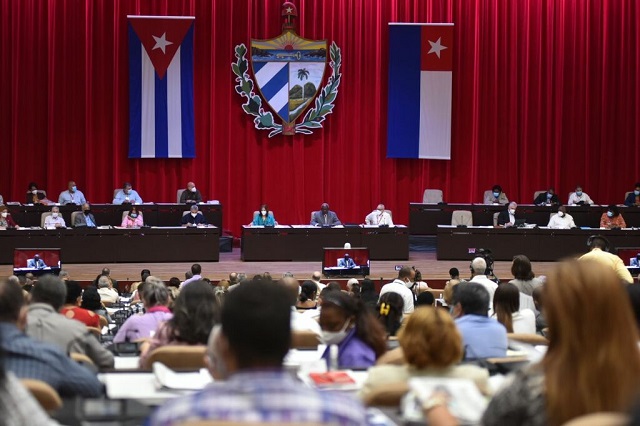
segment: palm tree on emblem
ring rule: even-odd
[[[302,68],[298,70],[297,75],[299,80],[301,80],[308,79],[309,75],[309,71],[305,68]],[[303,86],[302,94],[302,98],[303,102],[305,99],[304,88]]]

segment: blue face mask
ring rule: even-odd
[[[76,186],[72,186],[71,191],[71,192],[75,192],[77,189],[77,187]]]
[[[493,196],[496,198],[498,198],[500,194],[500,192],[493,192]]]
[[[548,193],[547,194],[547,199],[551,199],[553,195],[554,194]]]
[[[608,211],[607,214],[607,216],[611,218],[612,217],[614,216],[614,213],[610,211]]]
[[[576,195],[579,197],[583,195],[583,192],[581,191],[576,191]]]
[[[133,217],[134,219],[137,218],[138,215],[136,213],[133,213],[130,215],[132,219]]]
[[[640,195],[640,191],[636,190],[635,189],[634,193],[636,196]]]

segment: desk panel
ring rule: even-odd
[[[13,248],[62,248],[62,263],[110,263],[219,261],[219,228],[211,227],[209,228],[154,228],[132,229],[97,229],[85,228],[50,230],[12,230],[0,231],[0,264],[13,264]]]

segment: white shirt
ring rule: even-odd
[[[480,284],[486,288],[489,293],[489,309],[492,309],[493,303],[494,293],[498,286],[496,283],[490,280],[484,275],[476,275],[469,281],[471,282]]]
[[[400,295],[403,299],[404,304],[403,313],[406,314],[414,312],[414,300],[412,291],[406,286],[404,282],[399,279],[395,279],[393,282],[386,284],[382,287],[380,292],[380,296],[388,292],[394,292]]]
[[[321,329],[318,321],[310,316],[306,316],[300,313],[296,309],[293,305],[291,315],[291,330],[298,331],[309,331],[313,332],[318,335],[322,334],[321,333]]]
[[[529,309],[521,309],[521,310],[512,314],[512,321],[514,333],[523,334],[536,334],[535,315],[533,311]]]
[[[327,286],[319,281],[311,280],[313,282],[317,285],[318,289],[317,294],[319,295],[322,290]]]
[[[515,223],[515,215],[509,212],[509,221],[511,225],[514,225]]]
[[[116,290],[105,287],[98,289],[98,292],[101,298],[101,301],[104,302],[110,303],[114,303],[118,302],[119,298],[118,292]]]
[[[593,204],[593,200],[589,197],[589,195],[583,192],[581,196],[579,197],[577,196],[575,192],[572,192],[569,197],[568,202],[569,205],[575,205],[583,200],[585,204],[589,204],[589,205]]]
[[[66,227],[65,221],[60,214],[57,218],[55,218],[51,215],[50,215],[45,218],[45,220],[44,224],[45,228],[53,228],[57,226],[55,225],[59,225],[59,227]]]
[[[381,213],[376,209],[366,216],[365,221],[366,225],[387,225],[391,227],[394,226],[393,221],[389,213],[385,211]]]
[[[576,227],[573,219],[571,215],[565,213],[564,217],[562,217],[557,213],[551,217],[547,227],[553,229],[570,229]]]

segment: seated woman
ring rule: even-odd
[[[388,336],[395,336],[402,323],[404,303],[402,296],[394,292],[389,292],[380,296],[378,307],[378,319],[385,329]]]
[[[304,310],[311,309],[316,309],[317,307],[316,297],[317,293],[317,286],[314,282],[310,281],[304,281],[301,287],[300,293],[298,299],[296,303],[296,308]]]
[[[75,281],[66,281],[67,294],[65,303],[60,311],[61,314],[68,318],[76,320],[90,327],[100,328],[100,320],[99,315],[92,311],[79,306],[82,300],[82,289],[79,283]]]
[[[267,204],[262,204],[258,213],[254,217],[251,226],[275,226],[276,224],[273,214],[269,210]]]
[[[520,293],[517,287],[511,283],[501,283],[495,291],[493,301],[494,316],[500,323],[504,325],[508,333],[535,334],[536,328],[535,313],[530,309],[520,309]]]
[[[123,218],[121,225],[121,227],[126,228],[141,228],[144,224],[143,216],[141,211],[138,211],[138,208],[136,206],[132,205],[128,215]]]
[[[150,338],[154,337],[160,324],[170,320],[173,316],[168,307],[169,301],[169,291],[164,282],[154,276],[149,276],[144,283],[142,295],[145,312],[143,315],[132,315],[121,326],[113,340],[114,343],[119,343],[127,341],[134,341],[138,339]]]
[[[109,322],[111,322],[111,319],[105,307],[101,302],[101,298],[96,287],[91,285],[82,291],[82,301],[80,305],[81,308],[86,309],[93,312],[98,315],[104,317]]]
[[[38,185],[34,182],[30,182],[28,188],[26,195],[26,200],[25,204],[41,204],[48,205],[53,203],[46,198],[43,192],[38,191]]]
[[[365,400],[373,390],[394,383],[406,383],[411,377],[427,377],[464,378],[473,380],[481,391],[486,394],[489,375],[487,370],[474,365],[458,365],[463,357],[464,351],[462,338],[450,314],[440,308],[428,306],[423,306],[416,309],[408,318],[404,327],[399,333],[398,340],[404,357],[405,365],[378,365],[370,369],[366,380],[360,394]]]
[[[620,213],[617,206],[612,204],[607,207],[607,212],[603,213],[600,220],[600,228],[608,229],[619,228],[627,228],[626,223],[623,217]]]
[[[378,357],[386,352],[386,333],[382,326],[361,301],[341,291],[330,291],[323,295],[322,306],[319,322],[322,330],[321,341],[328,346],[322,357],[329,365],[333,362],[330,358],[332,344],[338,346],[337,363],[339,368],[367,368],[375,364]]]
[[[483,415],[482,424],[486,426],[511,424],[532,425],[562,425],[577,417],[598,412],[627,412],[637,401],[637,396],[640,389],[640,357],[638,353],[638,334],[635,321],[625,288],[620,284],[620,280],[612,269],[590,260],[577,261],[573,260],[559,264],[549,276],[543,289],[545,317],[549,327],[549,346],[541,361],[517,371],[506,379],[502,389],[496,393]]]
[[[161,324],[149,345],[143,345],[141,349],[140,366],[145,367],[146,361],[153,350],[166,345],[206,345],[210,331],[219,321],[220,310],[212,286],[204,281],[194,281],[182,289],[174,304],[174,314],[171,319]],[[143,291],[143,298],[145,294],[146,287]]]
[[[0,205],[0,229],[16,228],[17,229],[19,228],[18,224],[15,223],[12,218],[9,212],[7,207],[3,205]]]

